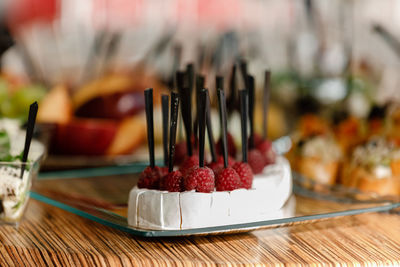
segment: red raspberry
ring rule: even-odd
[[[184,191],[183,181],[183,177],[181,172],[179,171],[175,171],[168,173],[162,180],[163,190],[166,190],[170,192],[180,192]]]
[[[215,176],[216,176],[218,172],[222,169],[223,169],[224,166],[223,163],[217,162],[212,162],[210,163],[206,166],[213,170]]]
[[[233,137],[232,135],[228,133],[227,136],[227,141],[228,153],[231,157],[235,158],[236,156],[237,151],[236,148]],[[221,155],[223,154],[222,151],[223,151],[222,140],[221,138],[216,145],[217,153]]]
[[[253,134],[254,146],[256,149],[260,143],[261,144],[263,141],[263,139],[259,134],[255,133]],[[251,147],[250,144],[250,135],[248,139],[248,144],[249,148]]]
[[[213,191],[215,186],[215,179],[213,171],[210,168],[206,167],[194,167],[188,172],[184,178],[184,188],[189,191],[191,190],[195,190],[198,192],[209,193]]]
[[[180,167],[180,172],[185,176],[186,174],[190,169],[199,165],[199,159],[197,155],[193,155],[191,156],[186,158],[185,160]]]
[[[186,143],[187,142],[183,141],[178,143],[175,145],[175,147],[174,164],[178,165],[182,164],[186,157],[187,151]]]
[[[187,146],[186,141],[181,141],[175,145],[175,152],[174,161],[174,165],[180,165],[183,163],[187,156]],[[197,155],[198,153],[198,142],[195,142],[195,139],[193,135],[192,137],[192,143],[193,151],[193,155]]]
[[[261,153],[265,153],[272,149],[272,143],[268,140],[261,140],[263,141],[259,143],[256,147]]]
[[[227,166],[229,167],[223,169],[219,172],[217,177],[216,180],[216,190],[219,191],[231,191],[240,188],[240,184],[241,184],[240,178],[236,171],[231,167]]]
[[[248,163],[250,166],[253,172],[253,174],[258,174],[262,172],[264,168],[265,164],[265,160],[264,157],[259,150],[253,149],[249,151],[248,156]]]
[[[248,163],[242,162],[236,162],[233,166],[232,168],[236,171],[240,178],[241,184],[241,188],[249,189],[252,187],[253,177],[253,173],[251,168]]]
[[[163,177],[164,177],[169,174],[169,172],[168,167],[160,167],[160,176]]]
[[[264,141],[263,139],[259,134],[255,133],[253,135],[254,143],[255,147],[257,147]]]
[[[228,166],[233,166],[236,162],[232,157],[228,156]],[[217,160],[217,162],[223,165],[224,163],[224,161],[223,156],[219,156]]]
[[[261,153],[264,157],[265,161],[265,165],[267,165],[275,163],[276,159],[276,154],[274,150],[273,151],[272,143],[268,140],[263,140],[257,147],[257,148]]]
[[[169,173],[168,167],[160,167],[160,173],[159,186],[159,190],[166,190],[163,183],[164,183],[164,179]]]
[[[153,189],[157,189],[160,187],[159,186],[161,175],[160,167],[156,166],[153,169],[149,166],[147,166],[140,175],[138,183],[138,187],[141,188]]]

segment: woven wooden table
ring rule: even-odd
[[[97,265],[101,266],[138,265],[154,266],[161,265],[183,266],[200,265],[260,265],[357,265],[361,266],[372,265],[400,265],[400,214],[375,213],[332,219],[315,223],[252,232],[247,234],[201,237],[175,238],[138,238],[80,217],[35,200],[30,200],[26,217],[18,230],[8,226],[0,226],[0,266],[44,265],[69,266],[88,266]]]

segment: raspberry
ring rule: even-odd
[[[175,145],[175,151],[174,160],[174,164],[179,165],[185,160],[187,151],[186,146],[186,142],[184,141],[182,142],[180,142]]]
[[[272,143],[268,140],[261,140],[263,141],[259,143],[256,147],[260,152],[264,154],[265,153],[269,151],[270,150],[272,150]]]
[[[261,152],[255,149],[253,149],[249,151],[248,156],[248,163],[250,166],[253,172],[253,174],[258,174],[262,172],[264,168],[265,164],[265,160],[263,154],[262,156]]]
[[[241,183],[240,178],[236,171],[231,167],[228,166],[228,167],[221,170],[218,174],[218,175],[216,179],[216,190],[219,191],[231,191],[240,188]]]
[[[236,156],[237,151],[236,148],[232,135],[228,133],[227,136],[227,141],[228,153],[231,157],[235,158]],[[217,153],[219,154],[223,154],[222,151],[223,151],[222,140],[221,138],[216,145]]]
[[[213,170],[215,176],[216,176],[218,172],[222,169],[223,169],[224,166],[223,163],[217,162],[212,162],[208,164],[207,167]]]
[[[253,135],[254,143],[255,147],[257,147],[264,141],[263,139],[259,134],[255,133]]]
[[[176,165],[180,165],[183,163],[187,156],[187,146],[186,141],[181,141],[175,145],[175,149],[174,164]],[[193,135],[192,137],[192,143],[193,151],[193,155],[197,155],[198,154],[198,150],[197,143],[199,142],[195,142],[195,139]]]
[[[161,175],[160,167],[156,166],[153,169],[149,166],[147,166],[140,175],[138,183],[138,187],[141,188],[153,189],[157,189],[160,187],[159,186]]]
[[[169,172],[168,167],[160,167],[160,176],[162,177],[166,177],[164,176],[168,175]]]
[[[233,157],[228,156],[228,166],[233,166],[236,162]],[[223,165],[224,164],[224,160],[223,156],[219,156],[217,160],[217,163],[219,163]]]
[[[179,169],[183,176],[185,176],[188,171],[192,168],[199,165],[199,159],[197,155],[193,155],[191,156],[186,158],[185,160],[180,167],[180,169]]]
[[[168,167],[159,167],[160,171],[159,187],[158,185],[159,190],[166,190],[164,185],[163,182],[164,184],[164,179],[169,173]]]
[[[248,163],[242,162],[236,162],[233,166],[232,168],[236,171],[240,178],[241,184],[241,188],[249,189],[252,187],[253,177],[253,173],[251,168]]]
[[[166,190],[170,192],[181,192],[184,190],[183,181],[183,177],[181,172],[179,171],[175,171],[168,173],[162,180],[163,190]]]
[[[271,142],[267,140],[263,140],[257,147],[257,148],[261,153],[264,157],[265,163],[265,165],[267,165],[275,163],[276,159],[276,154],[272,147],[272,143]]]
[[[195,190],[198,192],[209,193],[213,191],[215,186],[215,179],[213,171],[210,168],[206,167],[193,167],[189,171],[184,178],[184,189],[189,191],[191,190]]]

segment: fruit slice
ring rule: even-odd
[[[75,119],[65,124],[58,124],[52,141],[52,150],[56,153],[60,154],[79,155],[103,155],[111,145],[117,132],[118,127],[118,123],[110,120],[79,119]]]
[[[119,92],[111,94],[103,95],[98,96],[91,99],[79,107],[75,112],[76,116],[80,117],[93,118],[116,119],[122,119],[128,116],[134,115],[144,110],[144,100],[143,93],[139,91],[127,91],[125,92]]]
[[[100,95],[111,94],[124,91],[133,85],[133,81],[132,78],[126,75],[109,75],[101,78],[97,80],[91,82],[85,86],[81,88],[74,94],[72,99],[73,103],[75,109],[79,107],[91,99],[95,97]]]
[[[110,95],[117,93],[137,91],[142,93],[144,89],[151,87],[155,89],[155,93],[154,98],[157,105],[159,101],[159,94],[163,91],[164,87],[152,76],[146,75],[140,72],[138,72],[134,74],[130,74],[116,73],[107,75],[97,80],[93,81],[82,87],[73,95],[72,99],[73,105],[75,110],[79,109],[82,105],[94,98],[101,96],[105,96]]]
[[[40,103],[39,110],[37,116],[38,122],[47,123],[59,123],[64,124],[68,122],[71,118],[72,114],[72,104],[66,87],[61,85],[60,85],[53,88],[45,97]]]
[[[135,115],[137,116],[130,117],[123,120],[119,125],[118,129],[114,138],[112,142],[108,148],[105,154],[112,155],[125,154],[129,153],[134,149],[143,143],[146,137],[146,125],[144,117],[140,115]]]

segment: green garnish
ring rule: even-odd
[[[12,207],[12,209],[17,209],[21,206],[22,202],[22,200],[20,200],[17,204]]]

